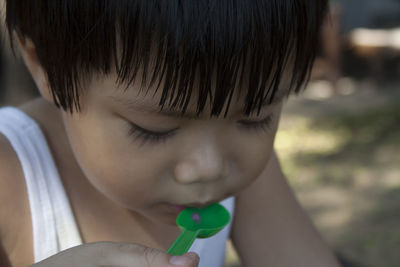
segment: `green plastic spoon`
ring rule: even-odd
[[[200,209],[192,207],[189,207],[181,211],[177,217],[176,223],[182,232],[167,251],[168,254],[179,256],[185,254],[191,246],[196,238],[207,238],[216,234],[224,228],[230,222],[230,214],[222,205],[215,203]]]

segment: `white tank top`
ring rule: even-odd
[[[16,153],[22,167],[27,187],[32,222],[34,259],[35,263],[47,258],[63,250],[82,244],[82,240],[68,199],[52,156],[45,138],[37,123],[21,110],[11,107],[2,107],[0,111],[0,132],[8,139]],[[200,257],[199,267],[220,267],[224,266],[226,243],[230,235],[231,223],[219,233],[209,239],[196,239],[190,250],[197,253]],[[234,205],[234,198],[232,197],[220,202],[228,209],[233,219]]]

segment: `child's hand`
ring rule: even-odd
[[[74,266],[97,267],[101,266],[136,267],[171,267],[175,266],[193,267],[197,267],[199,262],[198,256],[194,253],[188,253],[183,256],[177,257],[169,255],[164,252],[132,243],[95,242],[97,243],[88,243],[65,250],[38,263],[30,266],[33,267],[70,267]]]

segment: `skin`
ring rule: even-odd
[[[114,93],[110,88],[115,88],[115,75],[111,75],[104,79],[93,81],[85,98],[84,112],[71,115],[63,112],[63,119],[69,141],[75,157],[85,175],[97,190],[118,204],[152,221],[160,221],[174,225],[175,216],[165,211],[165,203],[188,206],[193,202],[200,206],[220,201],[228,196],[234,195],[257,178],[268,160],[272,147],[276,126],[276,119],[269,131],[256,133],[239,127],[237,121],[244,119],[243,116],[231,116],[227,119],[211,119],[203,118],[191,120],[161,115],[155,112],[142,112],[136,107],[131,110],[109,98],[119,98],[134,99],[138,92],[134,87],[126,93]],[[153,132],[168,132],[174,129],[174,133],[161,142],[144,142],[139,138],[128,135],[130,122]],[[157,106],[152,99],[143,96],[144,108]],[[258,121],[270,115],[273,109],[267,108],[261,116],[253,119]],[[243,153],[248,157],[242,157]]]
[[[117,242],[133,242],[165,251],[180,232],[174,222],[178,211],[169,204],[200,207],[233,196],[237,197],[232,237],[244,266],[338,266],[334,258],[298,204],[286,183],[273,150],[273,144],[279,120],[281,104],[265,106],[259,114],[247,117],[242,114],[243,104],[240,100],[232,103],[227,118],[210,118],[206,111],[197,118],[185,118],[156,111],[159,94],[140,94],[136,82],[126,92],[116,86],[116,73],[105,76],[94,75],[86,84],[85,93],[82,97],[82,111],[71,115],[54,107],[45,74],[37,59],[33,44],[28,40],[20,41],[21,54],[43,97],[20,107],[40,124],[48,139],[78,222],[85,243],[106,240]],[[131,123],[150,132],[173,132],[161,141],[146,142],[135,134],[129,135]],[[192,101],[189,105],[189,114],[196,109]],[[267,117],[269,124],[260,127]],[[128,99],[131,103],[130,108],[126,104]]]

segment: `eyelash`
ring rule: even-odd
[[[129,123],[130,127],[128,134],[128,136],[133,136],[135,141],[141,140],[141,146],[148,142],[156,144],[157,143],[161,143],[166,142],[168,138],[172,136],[178,128],[171,130],[167,132],[155,132],[147,130],[133,123]],[[244,129],[252,131],[269,131],[273,117],[274,116],[270,115],[260,121],[245,121],[243,120],[238,122]]]
[[[148,142],[153,143],[162,143],[166,141],[169,137],[173,135],[176,130],[176,129],[171,130],[167,132],[155,132],[147,130],[136,125],[132,123],[128,123],[130,124],[130,128],[128,134],[129,136],[133,136],[134,137],[134,141],[139,140],[141,140],[141,145],[143,145]]]
[[[273,115],[270,115],[260,121],[239,121],[242,127],[246,128],[247,130],[258,131],[267,131],[270,129],[273,117]]]

